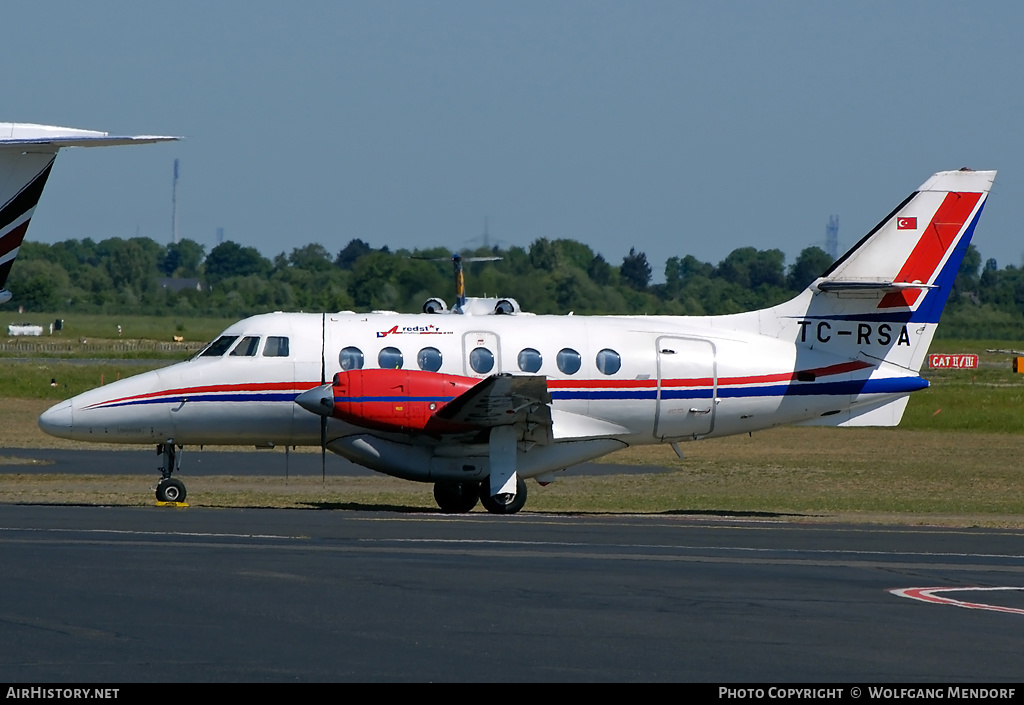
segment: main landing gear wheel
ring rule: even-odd
[[[480,501],[488,512],[499,514],[513,514],[519,512],[524,506],[527,500],[527,489],[523,479],[517,477],[516,494],[512,495],[502,494],[494,496],[489,495],[490,480],[488,476],[481,484]]]
[[[155,494],[158,501],[175,503],[184,502],[186,495],[186,489],[184,483],[179,480],[172,478],[164,478],[158,483]]]
[[[480,484],[473,482],[437,482],[434,486],[433,492],[435,500],[442,511],[448,513],[465,513],[471,511],[476,505],[480,497]]]

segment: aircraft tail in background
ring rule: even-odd
[[[66,147],[89,147],[152,143],[179,139],[171,136],[113,136],[108,133],[60,127],[20,123],[0,123],[0,304],[10,300],[13,295],[4,287],[59,150]]]

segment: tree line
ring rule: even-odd
[[[255,249],[227,240],[210,250],[189,239],[165,246],[146,237],[70,240],[51,244],[24,242],[7,284],[15,299],[2,307],[8,310],[22,306],[27,311],[242,317],[271,310],[307,311],[370,310],[383,309],[417,313],[426,299],[436,296],[454,303],[451,253],[443,247],[409,250],[376,249],[355,238],[335,255],[320,244],[308,244],[268,259]],[[737,248],[716,265],[687,255],[668,258],[662,283],[652,284],[652,269],[645,254],[632,248],[615,264],[577,240],[541,238],[526,248],[515,246],[462,252],[463,257],[490,256],[501,260],[466,263],[468,295],[513,297],[524,309],[535,313],[705,315],[725,314],[771,306],[794,296],[824,271],[833,261],[820,247],[807,247],[788,267],[781,249]],[[984,262],[972,244],[964,260],[938,333],[944,337],[1016,339],[1024,323],[1024,271],[1011,265],[1000,270],[993,258]]]

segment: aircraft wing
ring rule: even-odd
[[[446,404],[433,415],[438,421],[481,428],[511,425],[520,427],[522,431],[519,435],[525,439],[545,443],[551,442],[551,396],[548,390],[546,376],[516,376],[505,374],[498,374],[485,379]]]
[[[52,126],[20,123],[0,123],[0,148],[7,147],[38,145],[57,149],[65,147],[91,147],[128,145],[180,140],[175,136],[141,135],[137,136],[123,135],[114,135],[104,132]]]
[[[333,385],[322,385],[299,395],[295,402],[315,414],[334,417],[366,428],[409,433],[426,433],[434,436],[473,433],[498,427],[514,427],[519,440],[548,444],[553,442],[551,402],[546,376],[520,376],[497,374],[481,380],[426,371],[391,369],[372,369],[342,372],[336,375]]]

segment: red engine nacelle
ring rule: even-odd
[[[333,381],[334,406],[333,416],[350,423],[371,428],[396,431],[414,430],[436,432],[464,430],[465,426],[434,418],[434,414],[446,404],[479,383],[478,379],[417,370],[370,369],[337,373]]]

